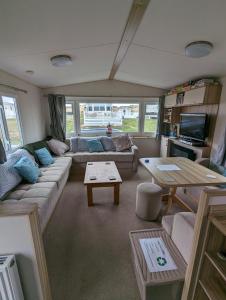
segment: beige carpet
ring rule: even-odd
[[[113,191],[109,188],[101,188],[94,190],[94,197],[95,207],[87,207],[86,191],[81,179],[70,178],[57,205],[56,209],[44,234],[44,242],[53,298],[55,300],[136,300],[140,299],[131,263],[131,254],[128,236],[129,231],[138,229],[149,228],[159,226],[158,223],[145,222],[137,218],[135,214],[135,199],[136,187],[139,183],[150,180],[150,176],[143,167],[139,167],[138,172],[131,177],[124,180],[121,187],[120,198],[120,206],[113,206]]]

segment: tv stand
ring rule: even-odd
[[[170,156],[170,153],[172,153],[172,148],[177,145],[180,146],[180,147],[182,151],[184,147],[185,152],[184,150],[185,153],[187,148],[189,150],[186,152],[190,152],[193,151],[194,155],[192,159],[191,157],[192,160],[200,158],[207,158],[211,155],[210,154],[211,147],[207,146],[206,147],[194,146],[193,145],[181,142],[179,139],[173,139],[169,138],[168,141],[167,152],[167,156]],[[180,156],[179,154],[178,156]]]
[[[196,141],[191,139],[180,138],[179,141],[182,143],[193,146],[200,147],[204,147],[204,142],[200,141]]]

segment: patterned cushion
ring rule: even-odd
[[[22,156],[28,157],[30,159],[34,160],[33,156],[29,154],[26,150],[22,149],[20,149],[9,155],[6,163],[2,164],[0,164],[0,199],[2,199],[7,192],[8,192],[15,187],[22,181],[22,177],[16,171],[13,166]]]
[[[114,144],[116,148],[116,151],[122,152],[120,151],[130,150],[132,146],[133,145],[131,140],[128,134],[125,134],[115,137],[112,138]]]

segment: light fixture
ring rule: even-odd
[[[213,48],[213,44],[207,41],[196,41],[188,44],[185,48],[185,55],[189,57],[196,58],[204,57],[205,56],[209,55],[211,51]]]
[[[72,60],[70,56],[68,55],[56,55],[58,56],[54,56],[50,58],[52,65],[56,67],[61,67],[72,64]]]

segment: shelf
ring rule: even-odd
[[[226,236],[226,221],[225,217],[215,217],[211,218],[211,221],[214,226],[225,236]]]
[[[200,284],[203,290],[209,299],[210,300],[226,300],[226,289],[223,285],[218,282],[214,281],[213,279],[209,279],[208,282],[206,281],[199,280],[199,284]]]
[[[205,255],[209,261],[216,270],[220,275],[225,282],[226,280],[226,261],[221,260],[215,253],[215,255],[210,253],[205,252]]]

